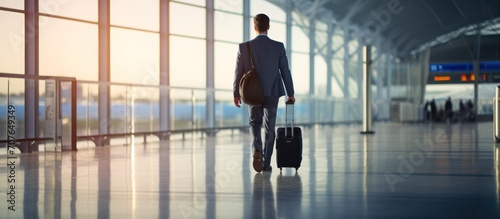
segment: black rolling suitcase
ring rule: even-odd
[[[282,167],[291,167],[296,169],[296,172],[301,165],[302,155],[302,135],[300,127],[294,127],[294,106],[293,102],[286,102],[286,112],[285,127],[279,127],[277,131],[276,145],[277,157],[277,165],[281,172]],[[291,121],[291,127],[288,127],[288,122]],[[289,108],[291,109],[291,113],[289,112]]]

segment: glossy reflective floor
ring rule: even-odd
[[[251,151],[249,134],[220,134],[215,138],[195,138],[183,141],[171,140],[166,142],[82,149],[77,152],[18,154],[14,173],[15,183],[8,183],[10,166],[0,165],[0,191],[3,195],[0,202],[0,218],[232,218],[500,218],[500,167],[498,163],[500,149],[493,142],[491,121],[477,124],[421,124],[375,123],[373,128],[375,135],[360,135],[360,125],[325,126],[303,129],[304,145],[302,166],[296,174],[294,169],[283,169],[282,173],[274,166],[273,172],[255,173],[251,166]],[[13,191],[7,185],[15,185],[15,196],[4,195]],[[7,163],[6,155],[1,155],[0,163]],[[15,203],[15,212],[7,209]]]

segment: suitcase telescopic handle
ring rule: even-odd
[[[295,136],[294,135],[294,102],[292,101],[286,101],[286,110],[285,115],[286,113],[285,120],[285,136],[288,136],[287,125],[288,127],[288,109],[290,106],[291,110],[291,137]]]

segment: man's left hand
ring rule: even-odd
[[[235,97],[234,99],[234,103],[236,107],[240,108],[241,106],[241,98],[239,97]]]

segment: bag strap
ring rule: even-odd
[[[252,68],[256,68],[255,67],[253,59],[251,50],[250,46],[250,42],[248,41],[246,44],[248,52],[248,56],[249,55],[252,67]]]

